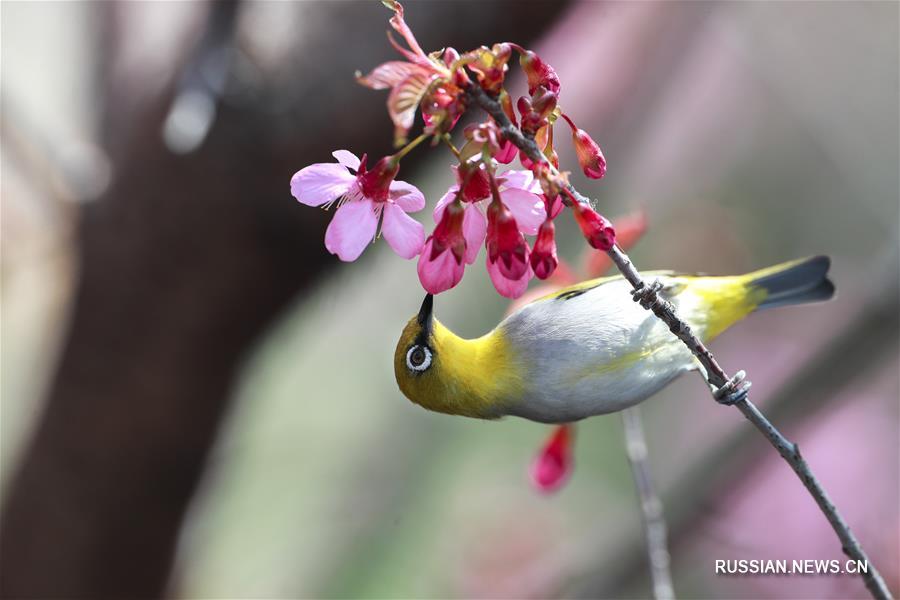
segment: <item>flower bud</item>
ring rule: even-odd
[[[449,249],[452,253],[457,264],[462,264],[466,248],[466,243],[463,231],[463,223],[465,208],[459,201],[453,201],[448,204],[444,210],[440,220],[432,235],[431,256],[427,259],[434,262],[440,254]]]
[[[520,65],[526,75],[530,94],[534,93],[538,86],[543,86],[550,91],[558,94],[560,90],[560,81],[555,71],[550,65],[546,63],[535,53],[531,51],[525,51],[520,56]]]
[[[602,251],[607,251],[611,249],[615,243],[615,230],[610,222],[587,205],[576,201],[573,206],[574,215],[578,224],[581,229],[584,236],[590,245],[595,248]]]
[[[533,485],[540,491],[546,493],[554,492],[565,484],[572,472],[573,466],[572,448],[574,435],[574,424],[564,424],[556,427],[531,465],[530,474]]]
[[[555,219],[562,210],[564,206],[561,196],[557,195],[552,198],[546,195],[542,195],[547,215],[549,219]]]
[[[532,110],[538,114],[542,119],[546,119],[557,107],[559,95],[555,92],[553,92],[542,86],[539,86],[536,91],[531,100],[531,104]]]
[[[599,179],[604,176],[607,168],[606,160],[598,144],[583,129],[577,128],[568,116],[563,115],[564,119],[568,122],[572,130],[573,136],[573,142],[579,163],[585,175],[590,178]]]
[[[527,135],[533,135],[547,122],[533,108],[530,99],[523,96],[518,99],[517,104],[517,108],[521,117],[521,131]]]
[[[390,186],[399,171],[399,160],[392,156],[388,156],[380,159],[376,164],[372,170],[366,171],[365,166],[365,162],[361,162],[360,168],[357,174],[357,181],[364,196],[378,202],[383,202],[387,200],[389,196]]]
[[[475,202],[490,197],[491,193],[490,182],[486,170],[482,167],[481,163],[465,162],[460,164],[457,170],[457,180],[462,191],[461,196],[462,200],[466,202]]]
[[[501,136],[501,144],[500,151],[494,155],[495,160],[503,164],[509,164],[515,157],[518,152],[518,148],[510,141]],[[514,126],[517,126],[517,121],[515,111],[513,108],[511,99],[507,91],[503,89],[500,94],[499,99],[504,112]]]
[[[530,263],[535,275],[540,279],[547,279],[555,270],[558,265],[557,250],[555,240],[555,228],[552,221],[549,217],[540,227],[538,233],[530,258]]]
[[[487,240],[488,260],[492,263],[497,263],[501,274],[509,280],[519,280],[525,275],[528,265],[528,245],[514,217],[509,209],[500,202],[493,200],[488,208],[488,219]]]

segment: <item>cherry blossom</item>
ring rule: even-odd
[[[325,247],[344,261],[354,261],[361,255],[365,248],[376,236],[379,220],[381,218],[381,232],[392,249],[402,258],[411,259],[420,253],[425,239],[423,226],[406,213],[421,210],[425,205],[424,195],[413,185],[394,179],[399,169],[399,162],[392,157],[382,158],[372,170],[367,170],[365,162],[347,150],[336,150],[333,154],[339,163],[317,163],[301,169],[291,178],[291,193],[301,203],[310,206],[327,208],[336,203],[338,207],[325,235]]]

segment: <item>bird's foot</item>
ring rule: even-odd
[[[746,381],[746,372],[742,370],[736,373],[732,378],[719,388],[714,391],[713,395],[718,403],[728,406],[733,405],[741,401],[745,400],[752,385],[750,381]]]
[[[655,279],[652,283],[648,284],[644,283],[641,287],[632,290],[631,293],[634,301],[639,303],[644,309],[651,309],[656,304],[664,301],[659,297],[658,292],[664,288],[663,284],[659,279]]]

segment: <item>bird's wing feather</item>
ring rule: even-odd
[[[603,277],[584,281],[560,289],[534,300],[536,302],[559,299],[563,300],[575,297],[606,284],[624,279],[621,275]],[[648,279],[656,277],[672,277],[683,275],[670,270],[658,270],[656,271],[648,271],[641,274]],[[664,294],[669,290],[669,286],[663,289]],[[672,283],[667,281],[667,284]]]

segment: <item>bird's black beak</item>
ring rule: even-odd
[[[427,345],[432,334],[433,318],[433,294],[427,294],[424,299],[417,317],[417,321],[421,329],[414,342],[421,345]]]
[[[417,319],[420,326],[430,329],[430,324],[432,319],[433,305],[433,295],[429,293],[425,297],[421,306]]]

